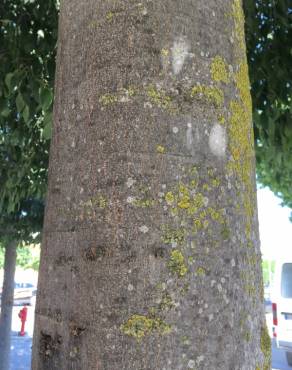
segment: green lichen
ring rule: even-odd
[[[129,86],[128,89],[126,89],[127,92],[130,97],[134,96],[136,93],[136,91],[133,87]]]
[[[244,339],[246,342],[250,342],[251,338],[251,333],[248,331],[247,330],[244,334]]]
[[[221,231],[221,235],[223,239],[224,240],[228,240],[230,237],[230,229],[225,225],[224,225]]]
[[[201,219],[194,219],[194,229],[193,231],[195,232],[200,231],[203,227],[203,221],[202,223]]]
[[[169,293],[165,293],[162,298],[161,302],[159,304],[158,309],[164,311],[166,311],[172,309],[174,306],[175,308],[175,303],[174,303],[172,298]]]
[[[166,244],[176,243],[179,244],[183,244],[185,241],[185,236],[186,232],[184,228],[177,228],[179,229],[172,228],[168,226],[162,226],[163,235],[161,236],[161,240]]]
[[[107,199],[102,195],[101,194],[97,194],[97,195],[91,198],[87,201],[81,204],[85,209],[89,209],[98,208],[103,209],[107,207],[108,203]]]
[[[171,271],[179,277],[184,277],[188,270],[185,263],[185,259],[182,253],[178,250],[173,250],[171,253],[169,263],[168,261],[168,266]]]
[[[138,199],[136,198],[132,203],[132,205],[138,208],[148,208],[154,206],[156,203],[154,199]]]
[[[211,73],[211,77],[213,81],[220,82],[228,83],[229,81],[228,67],[227,67],[225,62],[221,56],[216,56],[212,61],[210,71]]]
[[[215,178],[211,180],[211,184],[212,186],[217,188],[217,186],[218,188],[220,184],[220,180],[217,178]]]
[[[108,106],[114,104],[118,102],[118,97],[116,95],[108,93],[106,93],[99,98],[99,102],[104,106]]]
[[[225,219],[222,214],[223,212],[224,211],[220,210],[219,211],[211,207],[208,207],[207,210],[207,212],[210,216],[212,220],[217,222],[221,224],[223,224],[225,221]]]
[[[191,93],[191,97],[194,98],[201,98],[205,99],[208,103],[214,104],[216,107],[220,107],[223,105],[224,99],[224,94],[222,90],[217,87],[202,85],[197,85],[192,88]]]
[[[159,90],[152,85],[148,87],[147,92],[148,97],[150,98],[152,103],[161,108],[168,110],[172,108],[172,98],[166,94],[166,92],[162,90]]]
[[[114,17],[114,13],[111,11],[109,11],[106,15],[106,19],[109,23],[110,22],[112,21]]]
[[[219,114],[218,117],[218,121],[223,127],[225,125],[226,121],[225,117],[221,114]]]
[[[247,294],[251,297],[255,297],[256,295],[256,289],[254,285],[250,284],[246,284],[244,288]]]
[[[122,324],[121,331],[125,334],[134,338],[139,341],[144,337],[156,333],[162,335],[170,333],[171,329],[170,325],[166,323],[160,318],[149,316],[139,315],[135,314],[128,319],[126,323]]]
[[[165,200],[169,206],[170,205],[173,204],[175,200],[174,194],[171,192],[167,192],[165,196]]]
[[[202,187],[203,191],[210,191],[211,190],[211,186],[210,188],[209,184],[205,183],[205,185],[204,183]]]
[[[271,341],[266,324],[265,326],[263,326],[261,330],[260,347],[262,352],[264,356],[264,363],[263,370],[269,370],[271,367]]]
[[[196,274],[201,277],[206,275],[206,271],[205,268],[201,267],[199,267],[198,269],[197,267]]]

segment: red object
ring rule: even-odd
[[[20,310],[18,315],[21,321],[21,329],[19,333],[19,336],[24,336],[25,334],[25,330],[24,332],[25,327],[25,323],[27,319],[27,307],[25,306]]]
[[[272,303],[272,307],[273,321],[273,325],[277,326],[278,325],[277,310],[277,305],[276,303]]]

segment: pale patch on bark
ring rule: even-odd
[[[172,57],[172,65],[173,73],[176,75],[180,73],[187,58],[189,54],[189,50],[190,48],[188,43],[185,39],[181,37],[175,41],[171,49]]]
[[[193,147],[194,140],[193,135],[192,124],[190,123],[187,124],[186,139],[186,143],[188,150],[192,151]]]
[[[211,130],[209,138],[209,147],[212,153],[213,154],[218,157],[224,157],[226,150],[227,143],[226,130],[221,125],[217,124],[215,124]]]
[[[139,230],[143,233],[147,233],[149,230],[149,228],[145,225],[144,225],[140,227],[139,226]]]

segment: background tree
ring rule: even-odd
[[[292,60],[292,14],[291,1],[287,0],[274,1],[270,0],[245,0],[248,60],[252,88],[254,128],[256,141],[257,174],[259,183],[267,186],[283,200],[283,204],[292,208],[292,194],[291,190],[292,168],[292,102],[291,98],[292,78],[291,64]]]
[[[4,271],[4,275],[1,299],[0,328],[0,369],[5,370],[9,369],[10,338],[14,290],[14,280],[17,252],[17,247],[22,244],[38,243],[40,239],[40,231],[42,227],[43,217],[43,203],[35,200],[27,200],[26,202],[22,201],[19,207],[19,211],[4,215],[2,214],[0,219],[1,243],[5,250]]]
[[[19,243],[30,242],[32,233],[40,232],[47,176],[48,149],[51,127],[52,85],[54,76],[55,62],[55,50],[57,23],[57,6],[56,1],[49,1],[3,0],[0,5],[0,152],[1,167],[0,172],[0,243],[6,247],[6,253],[4,283],[1,301],[0,334],[0,369],[8,369],[10,331],[13,300],[14,279],[16,248]]]
[[[270,343],[262,307],[261,257],[258,239],[255,189],[251,106],[244,36],[244,19],[240,0],[176,2],[171,0],[98,2],[90,0],[64,0],[61,5],[53,137],[51,148],[49,190],[47,199],[34,336],[33,369],[116,369],[138,370],[171,368],[208,369],[269,369]]]

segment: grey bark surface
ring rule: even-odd
[[[249,91],[244,44],[243,16],[240,1],[224,0],[194,1],[152,0],[94,1],[63,0],[61,5],[54,114],[54,125],[50,156],[49,185],[41,256],[32,365],[32,370],[184,370],[188,369],[219,370],[268,369],[265,324],[262,302],[262,284],[255,190],[253,143]]]
[[[4,274],[3,285],[2,289],[1,302],[0,325],[0,370],[9,370],[10,340],[11,333],[12,311],[13,307],[14,287],[14,281],[16,264],[17,248],[17,241],[12,241],[7,243],[5,247]]]

